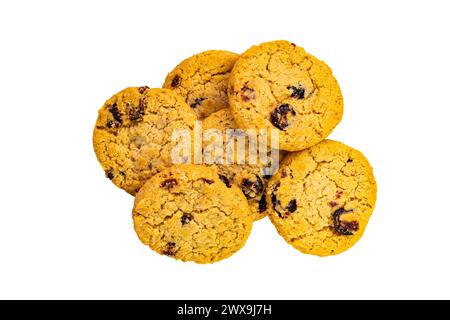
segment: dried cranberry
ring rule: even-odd
[[[184,225],[188,224],[192,219],[193,221],[193,216],[191,214],[185,213],[184,213],[181,218],[181,224]]]
[[[336,234],[350,236],[354,234],[354,232],[358,231],[359,227],[359,223],[356,221],[347,222],[341,221],[340,217],[345,214],[352,212],[354,210],[345,210],[344,208],[340,208],[334,212],[333,215],[334,230]]]
[[[264,213],[262,212],[266,211],[267,207],[267,200],[265,195],[263,195],[260,200],[258,204],[259,213]]]
[[[107,122],[106,124],[108,128],[116,128],[121,126],[122,122],[122,116],[118,108],[117,103],[113,103],[108,109],[108,111],[112,114],[113,118],[113,120],[107,120]]]
[[[281,205],[279,200],[277,198],[275,192],[277,192],[278,189],[280,185],[280,183],[277,183],[274,187],[271,194],[271,201],[273,209],[278,213],[279,217],[282,217],[283,212],[280,209]]]
[[[142,86],[138,88],[139,93],[142,94],[148,89],[150,88],[147,86]]]
[[[300,86],[298,87],[292,86],[288,86],[287,88],[288,90],[292,90],[291,97],[293,98],[300,99],[304,99],[305,97],[305,90],[304,88]]]
[[[180,85],[181,81],[181,79],[179,75],[175,75],[171,82],[171,87],[174,88],[178,87]]]
[[[213,180],[205,178],[200,178],[200,180],[210,185],[211,184],[215,183],[214,182]]]
[[[288,104],[282,104],[273,110],[270,115],[270,120],[272,124],[276,127],[281,130],[285,130],[290,124],[288,120],[288,115],[290,114],[293,116],[297,115],[296,114],[295,110]]]
[[[294,213],[297,209],[297,203],[296,199],[292,199],[285,208],[285,209],[291,213]]]
[[[279,217],[283,219],[288,217],[291,213],[294,213],[297,209],[297,203],[296,199],[294,199],[290,200],[286,207],[283,207],[280,202],[277,198],[275,194],[277,191],[281,183],[277,183],[273,189],[271,195],[271,200],[273,208],[278,214]]]
[[[114,119],[115,120],[121,123],[122,121],[122,116],[118,108],[117,103],[113,103],[109,108],[109,111],[112,115]]]
[[[254,89],[248,87],[248,83],[245,83],[243,87],[241,89],[241,97],[244,102],[247,102],[251,100],[256,98],[255,91]]]
[[[112,170],[108,170],[110,171],[106,172],[106,175],[108,179],[113,180],[114,178],[114,174]]]
[[[222,175],[219,174],[219,177],[222,182],[229,188],[231,188],[231,184],[229,180],[226,176]]]
[[[262,193],[264,189],[264,185],[262,180],[259,176],[255,175],[255,179],[254,180],[245,178],[242,180],[240,186],[242,191],[248,200],[249,199],[253,199],[255,198]]]
[[[167,179],[163,181],[160,185],[161,188],[166,188],[170,189],[177,185],[178,185],[178,181],[176,179],[170,178],[171,179]]]
[[[275,193],[278,189],[280,187],[280,183],[277,183],[273,188],[271,196],[271,201],[273,206],[275,207],[278,202],[276,197]]]
[[[169,256],[174,256],[176,252],[175,250],[176,248],[176,243],[172,242],[168,242],[165,250],[163,250],[162,254]]]
[[[193,101],[195,102],[190,105],[192,109],[193,108],[194,109],[201,105],[204,100],[206,100],[206,98],[197,98]]]
[[[120,127],[121,123],[115,120],[107,120],[106,125],[107,127],[111,129],[112,128],[116,128]]]
[[[141,98],[139,101],[139,104],[137,108],[134,108],[130,109],[129,114],[129,116],[130,120],[134,122],[141,121],[143,117],[145,114],[145,109],[146,103],[145,98]]]

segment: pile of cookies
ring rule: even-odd
[[[136,232],[140,240],[158,253],[185,261],[212,263],[230,256],[243,247],[250,233],[253,222],[268,216],[282,237],[294,247],[304,253],[325,256],[341,253],[354,245],[361,237],[372,213],[376,199],[376,184],[369,161],[358,151],[337,141],[324,140],[341,120],[343,112],[343,98],[338,84],[328,66],[295,44],[285,41],[273,41],[254,46],[240,55],[225,51],[210,50],[193,56],[183,61],[168,74],[162,88],[136,87],[128,88],[112,96],[99,111],[93,137],[94,150],[106,176],[117,186],[136,197],[132,214]],[[203,129],[214,128],[223,131],[236,128],[275,131],[278,135],[281,162],[277,172],[266,176],[262,171],[263,163],[226,164],[218,163],[195,165],[192,159],[185,159],[186,164],[173,164],[171,153],[177,143],[171,138],[174,130],[182,129],[193,133],[195,122],[202,119]],[[270,148],[267,155],[270,161],[279,161]]]

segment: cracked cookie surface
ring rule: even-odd
[[[284,159],[277,174],[272,177],[267,188],[267,196],[269,200],[269,217],[281,236],[290,244],[302,252],[322,256],[326,256],[338,254],[352,247],[362,236],[375,205],[377,189],[371,166],[362,153],[341,143],[329,140],[325,140],[317,145],[306,150],[289,154]]]
[[[245,128],[262,128],[279,131],[280,139],[280,149],[291,151],[297,151],[305,149],[314,145],[326,138],[341,120],[343,111],[343,99],[339,86],[330,69],[327,65],[310,54],[306,53],[304,49],[286,41],[273,41],[254,46],[241,55],[233,68],[229,81],[229,103],[235,119],[239,126]]]
[[[220,163],[216,163],[212,165],[217,168],[221,177],[228,185],[235,184],[243,193],[246,197],[251,210],[253,220],[258,220],[264,218],[267,214],[267,201],[265,193],[268,177],[261,169],[269,168],[273,162],[278,167],[279,158],[281,159],[284,152],[273,153],[268,149],[266,162],[258,158],[252,165],[249,161],[249,142],[246,138],[245,162],[241,164],[237,163],[237,153],[236,140],[232,140],[232,136],[226,141],[226,129],[238,129],[230,110],[227,108],[218,111],[203,120],[202,124],[204,133],[207,130],[216,129],[221,132],[223,141],[219,141],[219,145],[223,146],[223,150],[234,141],[234,160],[232,164]],[[211,156],[214,160],[213,150],[207,147],[216,140],[212,136],[209,140],[204,138],[204,156]],[[219,159],[225,159],[224,154]],[[240,134],[244,135],[243,130]]]
[[[93,135],[93,144],[96,155],[108,178],[117,186],[134,195],[145,182],[149,178],[172,164],[170,153],[176,142],[171,140],[172,132],[176,129],[185,129],[192,132],[196,116],[181,98],[169,89],[151,89],[147,87],[130,87],[116,94],[109,99],[99,111]]]
[[[195,55],[182,61],[177,67],[167,75],[163,87],[172,89],[185,99],[186,102],[192,109],[200,119],[206,117],[212,113],[221,109],[228,107],[227,89],[229,76],[234,64],[238,58],[237,54],[228,51],[218,50],[210,50]]]
[[[210,167],[191,165],[176,165],[161,172],[152,177],[141,189],[136,196],[133,212],[134,227],[139,239],[146,245],[160,254],[184,261],[192,261],[198,263],[212,263],[227,258],[243,247],[251,231],[252,223],[246,199],[236,186],[227,187],[220,178],[217,170]]]

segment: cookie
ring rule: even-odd
[[[343,98],[338,83],[327,65],[310,54],[306,53],[304,49],[286,41],[274,41],[255,46],[246,51],[235,64],[230,77],[228,94],[230,107],[237,123],[240,127],[265,129],[278,131],[280,139],[280,149],[290,151],[299,151],[312,146],[326,138],[341,120],[343,111]]]
[[[273,163],[277,167],[282,154],[272,153],[269,149],[267,153],[267,162],[264,162],[259,159],[254,164],[250,164],[248,155],[249,149],[249,141],[247,138],[246,145],[245,163],[241,164],[237,163],[237,154],[236,140],[234,141],[235,145],[234,152],[235,150],[234,161],[232,164],[220,163],[213,164],[218,170],[221,178],[226,184],[230,186],[234,184],[241,190],[246,197],[251,210],[253,220],[258,220],[264,218],[267,214],[267,202],[265,190],[269,176],[268,177],[262,169],[271,167]],[[214,113],[202,121],[203,132],[213,129],[221,130],[224,141],[227,129],[238,129],[230,110],[227,107]],[[211,150],[205,149],[214,139],[204,140],[204,156],[211,154]],[[233,143],[231,139],[222,143],[224,151],[227,143]],[[221,160],[225,159],[222,155]],[[242,130],[241,134],[245,134]]]
[[[252,224],[246,199],[237,187],[233,186],[229,187],[220,179],[217,171],[213,168],[198,165],[176,165],[161,172],[152,177],[141,189],[136,196],[133,212],[134,226],[139,239],[146,245],[160,254],[184,261],[192,261],[198,263],[212,263],[227,258],[243,247],[250,233]]]
[[[176,129],[185,129],[192,132],[196,116],[181,98],[171,90],[165,89],[150,89],[146,87],[132,87],[117,93],[108,100],[99,111],[93,135],[93,144],[96,155],[108,178],[117,186],[134,195],[145,182],[149,178],[172,164],[171,157],[171,150],[177,143],[171,140],[172,132]]]
[[[277,174],[272,177],[267,188],[267,196],[269,200],[269,216],[279,233],[286,241],[297,249],[304,253],[322,256],[326,256],[338,254],[352,247],[362,236],[374,208],[377,189],[371,166],[362,153],[341,143],[329,140],[325,140],[319,144],[306,150],[289,154],[284,159]]]
[[[166,77],[163,87],[172,89],[185,99],[186,103],[190,106],[199,118],[203,118],[218,110],[228,107],[227,89],[229,76],[234,64],[238,58],[237,54],[231,52],[219,50],[210,50],[195,55],[183,61],[171,72]]]

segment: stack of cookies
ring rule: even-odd
[[[376,199],[376,185],[370,164],[360,152],[339,142],[325,139],[341,120],[343,112],[343,99],[338,83],[327,65],[294,44],[286,41],[274,41],[254,46],[241,55],[225,51],[210,50],[193,56],[180,63],[167,77],[162,88],[136,87],[128,88],[112,96],[99,111],[93,138],[95,153],[108,178],[117,186],[136,197],[132,215],[137,235],[142,242],[158,253],[185,261],[212,263],[228,257],[243,247],[250,233],[253,222],[268,216],[280,235],[290,244],[301,252],[321,256],[335,255],[352,247],[361,237],[372,213]],[[177,129],[195,135],[195,126],[201,120],[203,129],[240,132],[259,130],[277,134],[277,148],[267,148],[266,162],[236,161],[232,164],[221,161],[194,164],[194,155],[184,158],[183,163],[173,163],[173,153],[178,143],[172,136]],[[263,170],[268,162],[275,163],[281,158],[281,163],[269,174]],[[208,153],[208,146],[201,145],[203,155]]]

